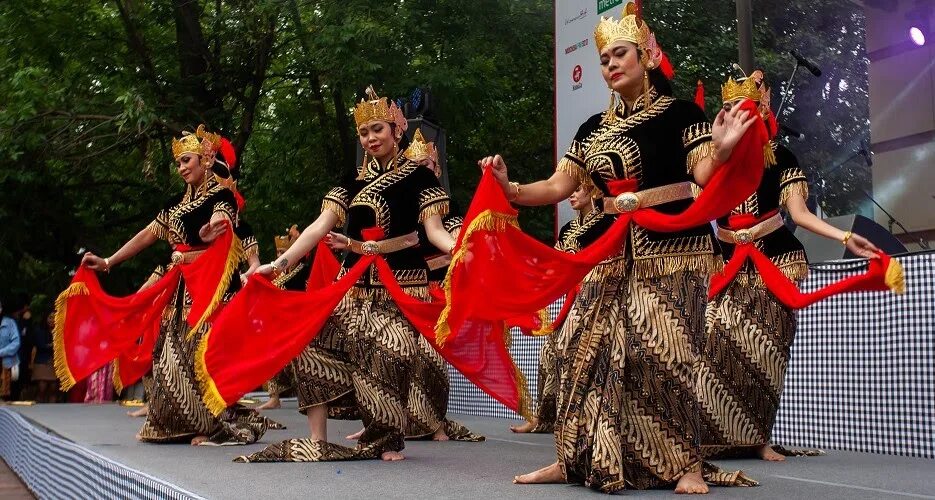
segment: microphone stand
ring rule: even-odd
[[[824,209],[822,203],[824,196],[825,180],[824,175],[832,173],[837,170],[860,154],[861,156],[861,151],[856,151],[847,158],[837,164],[825,172],[818,172],[818,193],[816,193],[816,203],[824,214]],[[893,215],[887,210],[868,192],[862,188],[858,187],[856,188],[889,218],[887,230],[895,237],[896,236],[893,232],[893,226],[894,224],[900,228],[904,234],[912,236],[912,233]],[[920,237],[918,240],[920,247],[926,250],[931,250],[927,241]]]
[[[777,120],[781,120],[781,114],[788,96],[793,93],[793,82],[797,71],[800,66],[797,62],[790,76],[784,85],[785,91],[782,98],[779,106],[775,116],[776,116]]]

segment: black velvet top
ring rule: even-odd
[[[336,214],[348,237],[360,241],[367,241],[362,233],[364,229],[379,227],[384,231],[384,240],[407,235],[417,230],[426,219],[434,215],[444,216],[448,213],[449,198],[432,171],[419,164],[406,159],[401,152],[396,158],[397,166],[390,162],[385,166],[380,166],[376,160],[371,158],[363,175],[343,186],[334,188],[326,194],[322,209],[332,211]],[[427,282],[427,267],[421,251],[418,246],[384,255],[401,286],[425,286]],[[382,287],[375,268],[371,267],[356,286],[367,288]],[[344,272],[359,260],[360,255],[348,251],[343,263]]]
[[[612,225],[617,216],[611,214],[607,214],[597,210],[593,210],[584,216],[578,216],[567,223],[561,228],[555,248],[562,251],[570,253],[575,253],[595,241]]]
[[[732,214],[752,214],[759,218],[775,210],[784,208],[787,201],[794,192],[808,198],[808,186],[807,179],[796,158],[786,147],[775,142],[770,142],[776,157],[776,164],[766,168],[761,182],[755,193],[733,210]],[[756,247],[772,260],[787,276],[794,280],[803,279],[807,271],[807,261],[803,246],[788,228],[784,226],[755,241]],[[726,259],[733,255],[734,243],[720,241]],[[728,217],[717,219],[720,226],[729,229]]]
[[[604,120],[604,113],[595,115],[582,124],[557,168],[580,183],[591,183],[606,196],[611,195],[607,182],[616,179],[637,179],[639,190],[693,180],[692,171],[695,165],[711,152],[711,129],[702,110],[692,102],[657,94],[654,89],[650,95],[650,104],[645,107],[642,96],[631,109],[622,104],[616,107],[616,120]],[[665,274],[681,270],[712,272],[717,270],[720,260],[712,229],[708,224],[675,233],[657,233],[632,224],[630,232],[627,253],[632,258],[635,274],[642,276]],[[679,213],[694,201],[690,198],[659,205],[653,208],[664,213]],[[602,209],[602,202],[598,199],[597,208]]]

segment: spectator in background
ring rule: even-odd
[[[41,403],[50,403],[57,402],[58,381],[53,367],[53,338],[51,332],[54,327],[54,315],[50,314],[45,317],[45,321],[38,321],[28,331],[27,336],[36,349],[32,367],[32,380],[37,383],[38,392],[36,396],[37,401]]]
[[[20,345],[20,335],[19,328],[15,321],[10,317],[3,315],[2,303],[0,303],[0,359],[2,359],[2,373],[0,373],[0,398],[5,400],[9,398],[11,393],[11,385],[14,377],[13,370],[18,370],[19,361],[18,352]]]

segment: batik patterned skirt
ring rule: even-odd
[[[204,404],[195,373],[194,362],[198,344],[210,326],[206,324],[189,336],[190,327],[184,319],[188,308],[179,306],[180,302],[190,304],[190,298],[181,290],[166,310],[153,355],[152,384],[146,420],[138,435],[142,441],[161,443],[184,442],[198,436],[206,436],[209,440],[203,444],[225,445],[248,444],[255,442],[262,436],[270,425],[270,421],[251,410],[236,406],[229,409],[219,418],[214,416]]]
[[[702,412],[702,449],[705,456],[711,456],[738,453],[737,448],[762,446],[769,443],[778,408],[791,347],[796,329],[796,313],[782,304],[752,276],[740,275],[725,291],[708,304],[706,312],[705,341],[697,383]]]
[[[739,472],[728,473],[700,462],[697,405],[694,392],[694,382],[703,330],[706,278],[701,271],[677,271],[661,276],[635,276],[628,261],[622,257],[599,265],[589,274],[559,335],[559,383],[555,432],[558,460],[567,481],[608,493],[627,488],[641,489],[671,485],[688,472],[701,469],[707,481],[717,484],[755,485]]]

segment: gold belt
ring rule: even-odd
[[[635,192],[624,192],[613,198],[604,198],[604,213],[615,214],[634,211],[640,208],[646,208],[683,199],[692,198],[692,183],[687,181],[648,189]]]
[[[432,271],[442,268],[451,264],[452,258],[450,255],[441,255],[434,258],[429,259],[426,263],[429,270]]]
[[[196,250],[192,251],[188,251],[184,252],[178,251],[173,251],[171,255],[170,260],[171,265],[186,264],[190,264],[196,260],[199,257],[207,251],[205,250]]]
[[[348,249],[355,253],[364,255],[388,254],[415,246],[419,243],[418,233],[414,231],[406,235],[377,241],[373,240],[364,241],[364,242],[348,238]]]
[[[740,244],[746,244],[761,238],[781,228],[784,224],[781,216],[777,213],[771,217],[749,228],[737,230],[736,231],[724,228],[718,225],[716,233],[719,240],[731,243]]]

